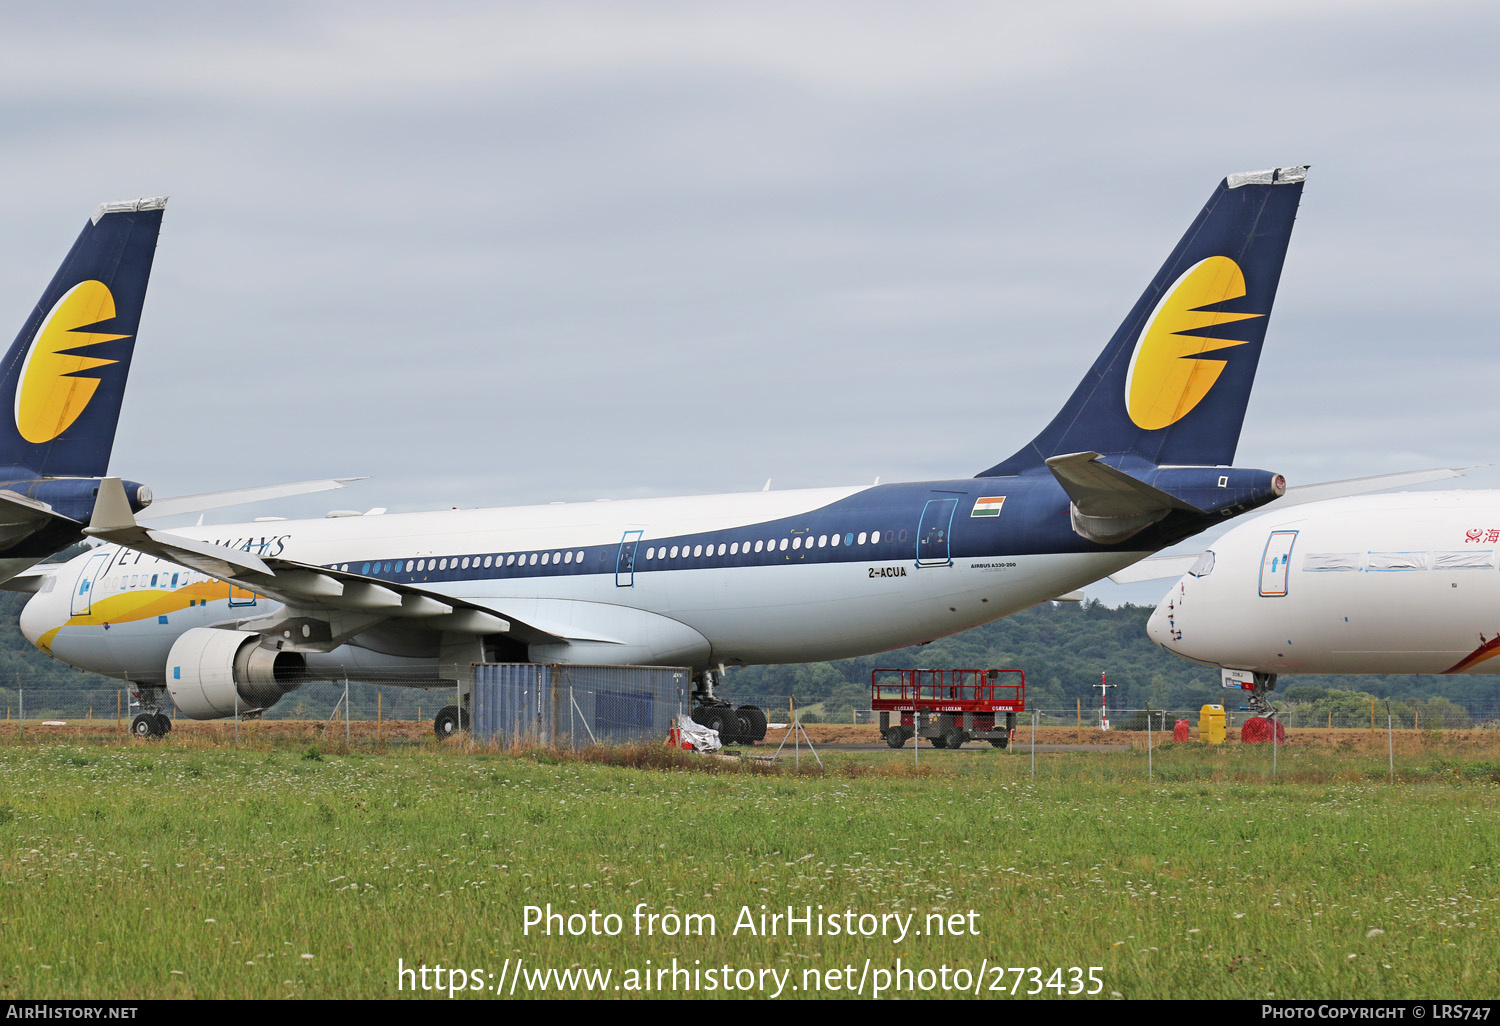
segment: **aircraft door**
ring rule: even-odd
[[[927,499],[918,528],[917,567],[947,566],[952,564],[950,538],[953,519],[959,502],[956,498],[938,497]]]
[[[112,552],[96,553],[88,560],[78,578],[71,601],[70,615],[88,615],[91,610],[92,594],[97,582],[112,557]]]
[[[1287,595],[1290,557],[1298,532],[1294,531],[1272,531],[1264,549],[1260,575],[1259,594],[1263,597],[1283,597]]]
[[[616,587],[633,587],[635,566],[638,544],[643,535],[643,530],[628,530],[624,532],[617,557]]]

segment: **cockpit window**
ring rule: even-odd
[[[1203,553],[1190,569],[1189,574],[1195,577],[1206,577],[1212,572],[1215,562],[1215,553],[1210,550]]]

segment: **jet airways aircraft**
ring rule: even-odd
[[[1223,534],[1161,601],[1147,625],[1154,642],[1175,655],[1222,669],[1224,685],[1251,691],[1252,702],[1266,712],[1266,696],[1280,674],[1440,674],[1495,673],[1500,665],[1489,660],[1500,653],[1500,490],[1406,492],[1336,499],[1265,513]]]
[[[188,717],[211,718],[264,709],[308,678],[464,682],[476,660],[685,665],[694,668],[696,719],[734,739],[764,736],[765,715],[749,706],[736,710],[715,693],[716,676],[731,665],[835,659],[930,641],[1073,591],[1213,524],[1271,501],[1286,490],[1277,473],[1231,466],[1307,169],[1291,167],[1228,176],[1219,185],[1055,419],[1017,453],[968,479],[742,494],[328,518],[163,531],[138,526],[123,488],[106,487],[87,530],[109,544],[50,569],[22,614],[21,629],[38,647],[74,665],[132,681],[147,708],[132,729],[149,737],[169,726],[157,709],[166,694]],[[439,737],[462,727],[466,697],[437,714]]]

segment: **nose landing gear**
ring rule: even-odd
[[[138,738],[149,740],[160,739],[172,730],[172,721],[161,708],[164,689],[142,685],[138,685],[132,692],[132,697],[139,705],[143,711],[132,719],[130,728],[132,735]]]

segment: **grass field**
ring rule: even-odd
[[[540,753],[478,753],[426,743],[344,749],[305,731],[242,740],[180,730],[162,744],[99,736],[49,736],[34,730],[24,742],[0,735],[0,998],[390,997],[422,985],[415,974],[397,992],[399,964],[466,969],[461,986],[517,986],[515,996],[541,996],[532,971],[611,970],[604,994],[626,996],[662,967],[761,970],[747,996],[808,996],[814,970],[822,987],[880,983],[930,997],[966,990],[999,999],[993,967],[1038,967],[1040,974],[1002,972],[997,982],[1051,997],[1096,965],[1102,997],[1491,997],[1500,992],[1500,763],[1488,745],[1427,733],[1397,753],[1397,784],[1388,784],[1384,745],[1293,745],[1281,750],[1275,784],[1264,747],[1175,745],[1156,750],[1151,782],[1144,751],[1039,755],[1034,779],[1026,752],[924,753],[919,774],[900,753],[828,754],[826,775],[640,750],[621,755],[658,768],[625,767]],[[821,906],[825,913],[915,914],[909,929],[923,930],[929,914],[958,915],[959,935],[768,937],[732,932],[740,909]],[[524,934],[524,906],[550,903],[555,911],[620,915],[619,937]],[[640,902],[648,913],[715,913],[716,936],[638,936],[632,914]]]

